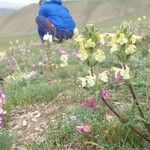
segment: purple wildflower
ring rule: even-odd
[[[107,101],[109,97],[109,93],[108,90],[102,90],[101,92],[100,90],[100,95],[103,100]]]
[[[6,97],[2,90],[0,90],[0,105],[5,103],[6,101]]]
[[[85,125],[77,126],[76,127],[76,131],[80,133],[81,134],[85,134],[91,132],[91,126],[87,124],[83,124]]]
[[[4,113],[2,109],[0,109],[0,128],[2,126]]]
[[[78,56],[78,52],[75,50],[73,50],[71,54],[71,56],[76,57]]]
[[[120,83],[121,82],[123,78],[119,75],[116,75],[114,79],[115,84],[116,83]]]
[[[92,98],[88,98],[84,99],[81,103],[81,106],[86,107],[88,107],[92,109],[96,109],[96,105],[97,105],[96,99]]]

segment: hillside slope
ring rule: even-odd
[[[80,0],[76,1],[72,1],[63,3],[70,9],[70,10],[77,23],[78,26],[81,26],[87,23],[94,23],[99,24],[104,21],[115,18],[123,16],[125,16],[133,14],[139,14],[145,12],[150,12],[150,0],[125,0],[127,1],[121,0],[86,0],[78,1]],[[2,21],[0,23],[0,36],[7,36],[22,35],[26,34],[33,33],[36,31],[35,17],[37,16],[38,8],[37,4],[34,4],[27,6],[13,13],[8,16]]]

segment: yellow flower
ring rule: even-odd
[[[85,48],[94,48],[96,46],[95,42],[92,41],[92,39],[88,39],[85,45]]]
[[[99,74],[98,78],[104,82],[108,82],[108,71],[106,71],[102,72],[101,74]]]
[[[115,76],[116,76],[120,73],[121,69],[116,67],[112,67],[111,69],[113,69],[111,70],[115,72]]]
[[[120,74],[123,78],[123,79],[127,80],[130,79],[130,75],[129,70],[130,70],[126,65],[126,69],[121,69]]]
[[[130,79],[129,69],[126,65],[126,69],[122,68],[122,69],[114,67],[112,67],[112,71],[116,72],[115,73],[115,77],[116,76],[119,74],[124,78],[122,79],[127,79],[125,80]]]
[[[81,49],[80,51],[79,49],[78,56],[82,61],[84,61],[88,58],[88,54],[85,49]]]
[[[93,55],[94,55],[96,61],[101,62],[103,62],[105,59],[105,54],[102,50],[98,49]]]
[[[112,53],[119,50],[119,48],[118,44],[113,44],[111,45],[112,47],[110,51]]]
[[[6,53],[4,52],[0,52],[0,61],[3,61],[5,58],[6,57]]]
[[[129,41],[128,40],[123,33],[120,33],[119,40],[118,38],[117,43],[119,43],[121,45],[125,44]]]
[[[105,43],[105,36],[107,35],[103,34],[99,34],[100,38],[100,43],[104,45]]]
[[[76,38],[75,39],[75,43],[79,44],[81,46],[85,45],[84,44],[85,38],[84,38],[80,35]]]
[[[109,35],[111,38],[111,44],[116,44],[117,38],[115,34],[109,34]]]
[[[86,78],[80,77],[79,76],[78,80],[81,81],[82,87],[85,87],[86,85]]]
[[[142,37],[137,35],[132,35],[131,40],[133,45],[134,44],[137,42],[140,42],[142,39]]]
[[[136,52],[137,50],[136,46],[132,44],[130,44],[125,51],[126,54],[132,54]]]
[[[96,80],[96,76],[94,74],[93,76],[91,75],[87,76],[85,78],[81,77],[78,78],[79,82],[80,80],[82,84],[82,87],[87,87],[85,86],[89,87],[93,87],[95,84]]]
[[[90,76],[86,76],[87,85],[90,87],[93,87],[95,84],[96,80],[96,76],[95,75],[91,76],[93,75],[88,75]]]

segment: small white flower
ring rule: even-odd
[[[144,21],[146,18],[146,16],[143,16]]]
[[[16,40],[16,44],[19,44],[19,40]]]
[[[68,56],[66,55],[62,55],[60,59],[61,61],[61,62],[65,63],[68,62]]]
[[[74,30],[74,35],[77,36],[79,35],[79,31],[76,27]]]
[[[52,35],[49,35],[48,32],[45,36],[44,34],[43,40],[45,41],[49,41],[51,44],[53,41]]]
[[[0,61],[3,61],[6,57],[6,53],[4,52],[0,52]]]
[[[8,43],[11,45],[13,45],[13,42],[11,41]]]
[[[141,18],[137,18],[137,21],[141,22],[143,20]]]
[[[63,67],[67,67],[68,65],[68,55],[62,55],[60,59],[61,63],[60,66]]]

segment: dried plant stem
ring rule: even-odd
[[[129,120],[121,117],[118,113],[118,112],[114,110],[112,106],[105,100],[104,99],[103,97],[102,99],[105,104],[113,113],[114,114],[117,116],[120,121],[124,124],[128,122]],[[150,139],[146,136],[144,135],[135,128],[134,126],[130,125],[128,126],[140,137],[150,143]]]

